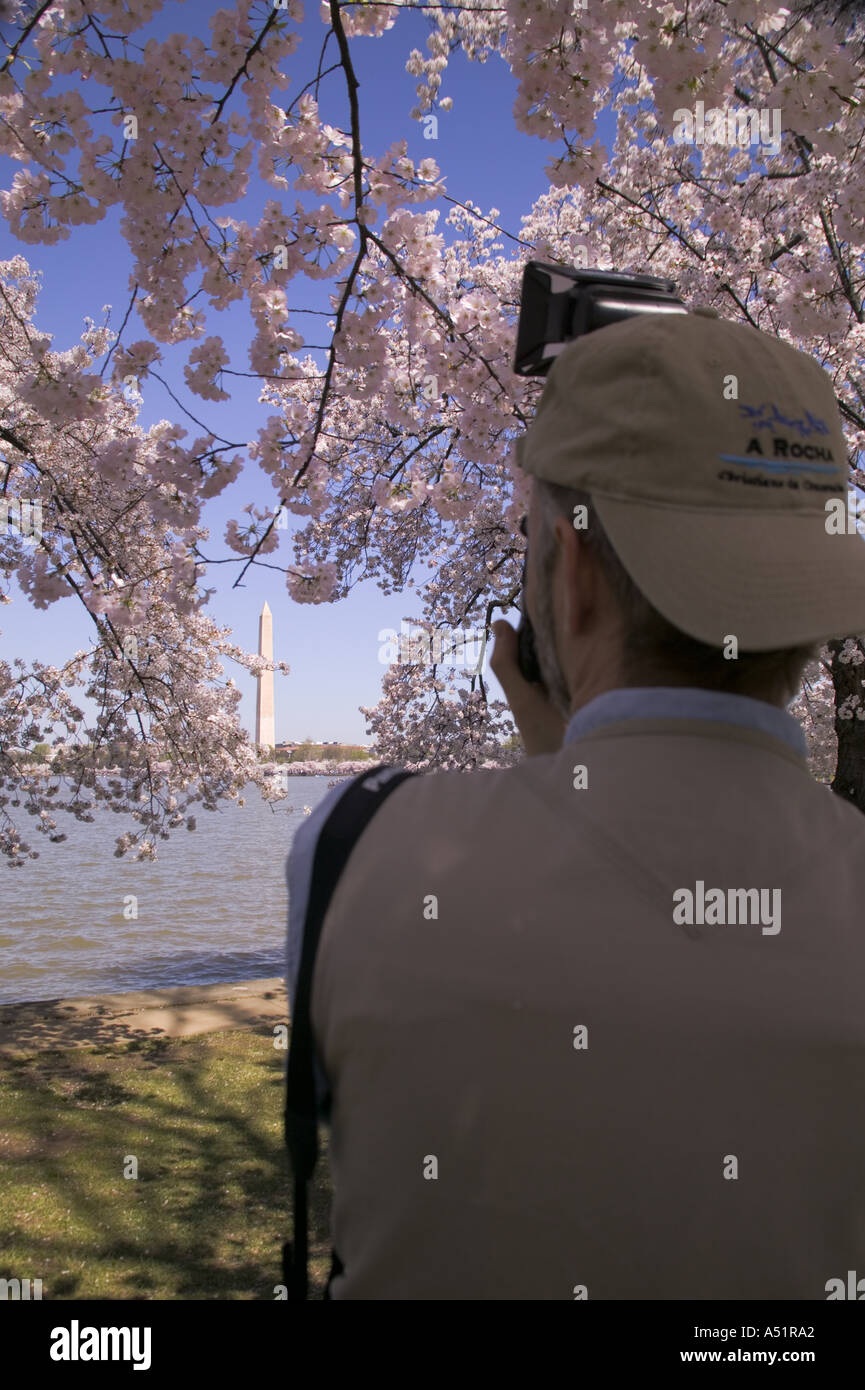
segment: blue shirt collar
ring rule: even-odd
[[[573,715],[565,730],[564,743],[568,742],[606,724],[631,719],[674,718],[696,719],[733,724],[762,731],[783,741],[802,757],[807,758],[807,741],[797,720],[785,710],[764,701],[741,695],[689,687],[636,687],[616,689],[602,693]]]

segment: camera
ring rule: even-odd
[[[636,314],[651,313],[686,313],[687,309],[676,293],[675,281],[648,276],[556,266],[531,260],[524,266],[514,365],[514,371],[523,376],[546,376],[556,358],[570,341]],[[526,680],[542,684],[532,627],[525,608],[527,550],[522,575],[521,619],[517,630],[519,667]]]

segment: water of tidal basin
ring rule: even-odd
[[[24,836],[41,857],[13,870],[0,860],[0,1003],[283,976],[287,901],[284,862],[297,828],[306,820],[302,807],[316,808],[333,779],[319,776],[288,778],[288,797],[281,803],[265,803],[254,786],[247,789],[245,807],[225,802],[217,813],[189,808],[197,818],[196,831],[175,830],[168,841],[158,841],[156,863],[114,858],[115,839],[131,826],[124,817],[99,809],[93,825],[58,816],[58,828],[69,835],[59,846],[30,831],[29,816],[22,817]],[[134,894],[138,899],[138,920],[124,919],[124,897]]]

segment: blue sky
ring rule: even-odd
[[[499,224],[517,236],[521,219],[549,185],[542,168],[558,147],[520,134],[512,119],[517,85],[501,59],[471,64],[460,51],[452,55],[440,95],[453,98],[453,110],[438,113],[438,139],[424,139],[424,125],[411,119],[417,80],[404,71],[411,48],[425,52],[429,21],[409,10],[383,38],[350,41],[359,85],[362,137],[366,152],[377,158],[396,141],[405,138],[411,158],[435,157],[452,198],[477,204],[484,214],[497,207]],[[379,633],[418,613],[421,604],[413,592],[385,597],[372,581],[357,586],[345,601],[321,605],[295,604],[289,597],[280,573],[251,566],[241,589],[231,587],[241,565],[213,565],[203,583],[217,589],[206,611],[250,651],[257,647],[258,615],[266,598],[274,615],[275,657],[292,665],[289,677],[276,676],[276,737],[367,742],[361,706],[377,704],[384,669],[379,660]],[[101,323],[104,305],[112,305],[111,323],[118,327],[128,306],[131,256],[119,229],[122,212],[116,207],[95,227],[73,228],[68,240],[46,247],[18,243],[0,219],[0,259],[22,253],[44,279],[36,322],[60,350],[78,342],[87,314]],[[39,612],[14,592],[15,603],[0,610],[0,653],[60,664],[75,650],[90,646],[92,627],[72,597]],[[161,372],[183,405],[213,433],[237,443],[252,440],[273,408],[258,403],[258,384],[250,378],[225,376],[231,399],[223,404],[203,400],[186,390],[182,369],[192,343],[166,348]],[[276,495],[251,462],[233,485],[205,508],[204,519],[212,534],[204,552],[217,559],[228,554],[222,540],[226,522],[249,503],[272,508]],[[316,0],[308,0],[300,47],[285,63],[292,83],[273,99],[287,105],[315,72],[324,33]],[[207,332],[221,334],[236,370],[248,371],[247,347],[253,328],[243,303],[208,315]],[[162,38],[173,32],[193,32],[206,41],[212,6],[191,0],[167,5],[143,34]],[[191,441],[203,431],[187,418],[157,381],[145,381],[141,423],[145,428],[163,417],[187,426]],[[322,83],[321,110],[325,119],[346,128],[347,105],[342,75],[337,71]],[[329,310],[330,283],[297,279],[289,285],[291,307]],[[245,201],[213,212],[256,220],[265,199],[280,196],[253,175]],[[251,731],[255,707],[255,682],[239,668],[228,668],[243,693],[242,720]],[[124,334],[125,344],[149,334],[134,312]],[[289,532],[281,531],[279,549],[267,561],[291,561]],[[604,112],[597,133],[609,146],[614,132],[611,114]],[[0,185],[7,186],[20,165],[0,158]],[[315,342],[314,319],[301,313],[294,323]],[[323,199],[291,190],[285,197],[317,204]],[[449,236],[444,220],[451,204],[440,201],[440,231]],[[491,694],[502,695],[497,682],[489,675]],[[119,127],[104,126],[117,139]],[[259,4],[254,20],[267,13]]]
[[[424,139],[424,125],[411,119],[417,79],[403,71],[411,47],[426,51],[427,22],[418,12],[407,12],[383,38],[352,40],[365,150],[376,157],[404,137],[411,158],[435,157],[451,196],[476,203],[484,213],[498,207],[500,224],[515,234],[534,200],[549,187],[542,168],[556,147],[517,132],[511,113],[517,86],[501,59],[471,64],[461,52],[452,57],[441,94],[453,97],[453,110],[439,113],[437,140]],[[247,571],[244,588],[230,588],[240,566],[212,566],[204,584],[218,589],[206,610],[216,621],[233,629],[235,641],[251,650],[257,645],[257,616],[266,598],[274,614],[275,657],[291,663],[291,676],[276,676],[277,737],[368,741],[358,705],[375,705],[380,695],[379,630],[394,628],[421,606],[411,593],[385,597],[373,582],[362,584],[338,604],[302,605],[290,601],[281,575],[255,567]],[[118,327],[128,304],[131,255],[119,231],[122,210],[115,208],[95,227],[72,228],[69,239],[48,247],[20,244],[0,222],[0,259],[21,253],[43,277],[37,320],[60,350],[78,341],[86,314],[101,322],[103,305],[112,305],[111,323]],[[59,664],[74,650],[90,646],[91,625],[74,599],[63,600],[40,612],[20,597],[0,612],[0,651]],[[235,442],[252,439],[272,408],[257,403],[258,385],[248,378],[225,377],[230,402],[207,402],[187,391],[181,369],[192,343],[166,349],[162,373],[184,406],[216,433]],[[271,484],[249,462],[237,482],[209,504],[203,518],[212,531],[206,554],[227,555],[222,539],[226,521],[248,503],[273,506]],[[308,3],[301,46],[285,65],[293,81],[275,100],[287,104],[313,73],[325,29],[318,18],[318,5]],[[208,331],[222,335],[235,369],[246,371],[251,322],[242,304],[208,316]],[[194,1],[170,5],[144,33],[194,32],[206,40],[212,7]],[[185,417],[158,382],[143,384],[142,426],[165,417],[188,426],[191,440],[202,431]],[[329,283],[294,280],[289,290],[290,306],[328,309]],[[336,72],[322,86],[321,111],[333,124],[345,124],[344,83]],[[280,195],[254,177],[245,203],[213,211],[253,219],[263,199]],[[251,730],[255,705],[254,681],[234,666],[229,670],[243,691],[242,718]],[[122,341],[150,336],[134,313]],[[289,532],[281,532],[280,551],[267,559],[290,561]],[[19,165],[3,159],[0,180],[7,187]],[[310,317],[303,315],[295,322],[312,338]],[[451,205],[441,202],[441,223]],[[502,693],[491,676],[493,694]]]

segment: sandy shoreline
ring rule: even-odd
[[[0,1057],[50,1049],[102,1044],[161,1036],[182,1037],[229,1028],[258,1027],[270,1032],[276,1023],[286,1023],[288,1008],[283,978],[277,978],[70,998],[58,998],[0,1006]]]

